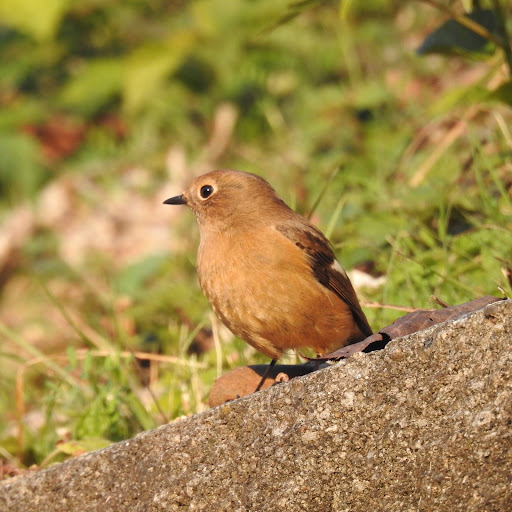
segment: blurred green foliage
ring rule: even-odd
[[[133,196],[115,210],[117,224],[112,237],[132,228],[123,217],[140,196],[151,198],[169,179],[169,146],[183,152],[187,171],[194,172],[206,163],[256,172],[267,178],[288,203],[306,216],[314,208],[313,221],[327,232],[344,267],[359,266],[386,277],[384,285],[360,291],[364,303],[396,304],[411,307],[432,307],[428,297],[438,295],[448,303],[459,303],[502,288],[511,293],[506,271],[511,267],[512,219],[510,73],[507,67],[509,47],[502,35],[510,13],[496,11],[492,31],[498,43],[467,36],[460,4],[453,2],[449,16],[419,2],[263,1],[64,0],[0,2],[0,217],[6,218],[28,199],[35,205],[47,191],[44,186],[62,179],[71,185],[69,219],[86,204],[103,214],[122,192],[133,187]],[[80,263],[70,264],[59,250],[66,226],[39,225],[0,269],[1,303],[6,312],[1,332],[0,361],[8,369],[16,362],[23,371],[7,370],[0,378],[0,454],[17,464],[48,463],[204,409],[213,378],[226,369],[266,360],[240,341],[223,336],[224,344],[197,355],[188,349],[201,337],[211,338],[211,311],[196,282],[194,256],[198,238],[192,215],[185,214],[173,223],[168,235],[180,241],[175,253],[152,252],[122,265],[113,251],[91,249]],[[34,348],[23,336],[30,326],[50,346],[55,309],[72,329],[65,346]],[[211,144],[219,109],[230,104],[237,120],[222,150],[213,158]],[[393,321],[401,313],[381,307],[366,308],[371,324],[377,328]],[[148,172],[133,186],[130,170],[143,166]],[[36,302],[46,313],[35,321],[30,316]],[[440,55],[418,56],[415,49]],[[40,420],[27,420],[33,412]]]

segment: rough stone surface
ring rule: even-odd
[[[135,438],[30,475],[0,483],[0,510],[13,512],[162,511],[189,510],[224,511],[457,511],[512,511],[512,301],[504,301],[470,315],[391,342],[384,351],[357,356],[329,368],[140,435]]]

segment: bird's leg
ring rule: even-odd
[[[255,392],[259,391],[264,383],[266,379],[269,375],[271,371],[275,364],[276,364],[277,360],[272,360],[265,371],[258,385],[255,390]]]

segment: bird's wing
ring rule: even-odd
[[[313,274],[318,281],[333,292],[349,306],[360,330],[366,337],[373,333],[361,308],[355,292],[348,276],[336,259],[333,251],[328,241],[320,231],[307,223],[286,222],[276,225],[276,230],[292,242],[304,252],[310,264]]]

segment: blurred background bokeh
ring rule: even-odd
[[[208,391],[218,374],[240,365],[267,360],[230,334],[215,320],[196,282],[195,263],[198,234],[191,212],[162,205],[163,200],[180,192],[191,177],[215,168],[234,168],[262,174],[291,206],[308,217],[328,235],[342,264],[349,270],[374,330],[415,308],[433,307],[432,294],[452,305],[486,294],[510,293],[512,225],[512,89],[510,81],[510,6],[505,2],[445,2],[450,12],[431,6],[433,2],[373,0],[367,2],[226,0],[20,0],[0,3],[0,455],[6,475],[32,464],[42,466],[134,435],[141,431],[207,408]],[[478,7],[495,15],[488,28],[495,40],[483,36],[474,44],[444,22],[453,16]],[[439,29],[456,38],[440,42]]]

